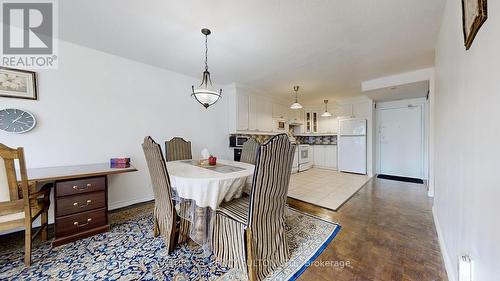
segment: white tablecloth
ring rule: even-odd
[[[190,161],[183,160],[177,161],[167,162],[167,169],[169,174],[171,185],[175,192],[176,207],[180,212],[182,204],[188,203],[189,208],[186,212],[182,211],[178,214],[191,222],[190,231],[189,235],[192,240],[203,246],[205,250],[210,250],[211,239],[211,235],[213,231],[213,225],[212,221],[215,215],[215,211],[221,203],[241,196],[243,189],[248,182],[250,182],[254,171],[254,165],[239,162],[224,160],[218,160],[219,164],[242,168],[241,170],[225,173],[193,165]]]
[[[209,207],[214,211],[223,201],[227,201],[241,196],[243,188],[248,178],[252,176],[254,171],[254,165],[238,162],[226,160],[218,160],[218,163],[243,168],[243,170],[229,173],[223,173],[202,167],[197,166],[182,160],[180,161],[167,162],[167,167],[169,174],[172,188],[177,191],[177,196],[186,199],[195,200],[197,207]]]

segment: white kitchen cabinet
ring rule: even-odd
[[[256,96],[249,96],[249,115],[248,113],[249,119],[249,123],[248,130],[252,131],[256,131],[259,129],[258,124],[258,118],[259,112],[258,108],[259,108],[258,100]]]
[[[335,145],[326,145],[325,148],[325,167],[331,169],[337,169],[337,146]]]
[[[319,119],[320,115],[319,111],[306,111],[305,114],[305,133],[319,133]]]
[[[313,162],[314,166],[319,168],[336,170],[337,168],[337,146],[335,145],[313,145],[313,150],[314,160]]]
[[[325,166],[324,165],[324,155],[323,146],[321,145],[314,145],[312,146],[313,150],[313,165],[319,167]]]
[[[254,131],[258,131],[269,132],[273,131],[274,127],[274,122],[272,116],[272,109],[273,111],[272,102],[268,99],[263,97],[255,96],[249,96],[249,129],[247,130]]]
[[[266,98],[260,97],[258,99],[258,118],[257,124],[260,131],[272,132],[275,126],[274,127],[273,114],[272,110],[273,112],[272,102]]]
[[[240,94],[238,95],[237,96],[237,130],[245,131],[249,130],[249,95]]]

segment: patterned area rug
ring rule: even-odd
[[[115,213],[109,217],[112,223],[110,232],[98,235],[52,249],[49,243],[37,244],[33,251],[33,265],[28,268],[24,267],[23,258],[23,243],[15,243],[9,247],[2,246],[0,265],[0,280],[98,280],[102,279],[113,280],[174,280],[178,281],[191,280],[245,280],[242,273],[220,265],[213,256],[205,257],[202,249],[193,243],[186,243],[177,247],[174,252],[168,255],[162,239],[153,237],[152,204]],[[294,280],[304,271],[308,264],[318,256],[340,229],[339,225],[316,218],[290,208],[287,215],[287,233],[292,254],[291,260],[282,268],[274,272],[265,280]]]

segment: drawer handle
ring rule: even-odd
[[[86,204],[84,204],[80,205],[78,202],[74,202],[73,205],[73,206],[77,207],[82,208],[86,207],[92,204],[92,199],[91,201],[90,199],[86,201]]]
[[[74,222],[74,225],[77,227],[82,227],[87,225],[93,220],[90,218],[88,218],[86,223],[82,224],[79,224],[79,222]]]
[[[80,187],[76,185],[73,186],[73,189],[76,190],[81,191],[86,190],[91,187],[92,187],[92,184],[88,183],[85,187]]]

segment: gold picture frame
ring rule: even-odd
[[[466,50],[469,50],[479,30],[484,23],[487,19],[487,0],[462,0],[463,31],[464,35],[464,43]]]
[[[15,98],[35,100],[39,99],[38,98],[37,87],[37,77],[36,72],[26,70],[16,69],[4,67],[0,67],[0,97]]]

